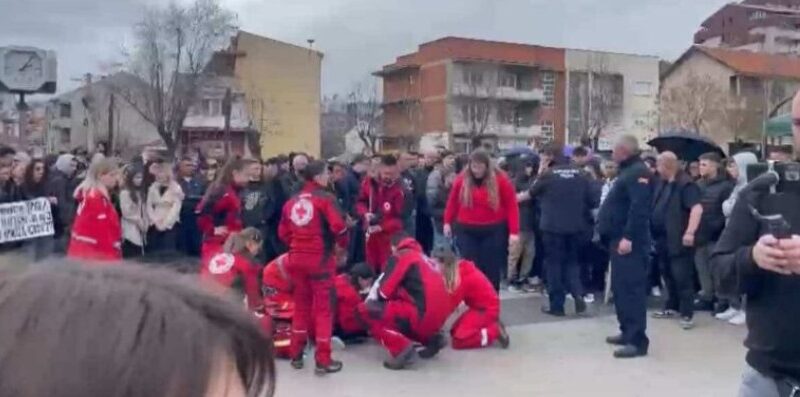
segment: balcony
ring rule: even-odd
[[[456,96],[479,98],[489,98],[514,101],[540,102],[544,100],[544,90],[539,88],[525,89],[520,89],[513,87],[499,86],[501,87],[472,86],[465,84],[454,84],[452,88],[452,94]]]
[[[484,135],[495,135],[499,137],[512,137],[527,138],[540,136],[542,132],[542,128],[541,125],[518,126],[511,124],[504,124],[492,123],[490,122],[486,127],[483,132]],[[454,134],[468,134],[472,132],[472,124],[461,122],[454,122],[452,126]]]

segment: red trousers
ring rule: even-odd
[[[382,233],[370,235],[367,239],[365,246],[366,250],[365,254],[366,262],[372,267],[376,274],[380,274],[384,270],[391,255],[391,237]]]
[[[272,319],[269,315],[265,315],[260,319],[260,323],[265,332],[272,337],[274,348],[275,357],[282,359],[292,359],[291,350],[291,325],[290,321],[281,319]]]
[[[500,334],[500,329],[498,323],[498,314],[474,309],[469,309],[456,320],[451,329],[452,348],[457,349],[471,349],[480,348],[492,345],[497,339]]]
[[[333,323],[332,305],[333,283],[333,277],[335,266],[335,259],[332,255],[323,263],[322,255],[294,254],[290,253],[288,257],[288,264],[287,269],[293,283],[293,296],[295,304],[294,315],[292,319],[291,357],[299,357],[306,345],[312,325],[316,344],[315,359],[318,364],[326,366],[331,364],[331,342]]]
[[[417,308],[413,304],[403,301],[394,300],[385,302],[381,310],[371,309],[363,302],[359,307],[360,316],[366,320],[371,335],[389,352],[392,357],[396,357],[415,342],[426,344],[432,337],[438,333],[446,317],[439,322],[435,317],[419,319]]]

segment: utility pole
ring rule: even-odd
[[[25,93],[19,93],[19,102],[17,103],[18,121],[18,137],[21,142],[27,142],[27,138],[26,134],[28,121],[28,113],[29,107],[25,101]]]
[[[232,100],[232,93],[230,88],[227,88],[222,104],[222,108],[224,117],[224,133],[225,147],[226,157],[230,157],[232,153],[232,147],[230,125],[231,120]]]

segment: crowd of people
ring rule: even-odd
[[[647,355],[646,295],[667,292],[663,308],[651,314],[656,319],[677,319],[684,330],[693,329],[695,311],[712,311],[716,319],[738,325],[746,323],[744,290],[719,289],[721,277],[711,264],[746,181],[747,166],[758,161],[754,153],[740,152],[724,160],[716,151],[704,154],[695,162],[683,162],[676,153],[643,154],[635,138],[623,136],[606,159],[585,146],[568,149],[556,144],[499,158],[479,149],[468,155],[445,151],[354,156],[349,162],[322,161],[300,152],[263,161],[236,157],[224,163],[188,155],[173,161],[148,151],[126,163],[102,152],[66,154],[39,159],[9,148],[0,148],[0,203],[46,198],[51,204],[55,234],[1,246],[2,251],[21,247],[34,262],[62,252],[73,259],[105,264],[121,260],[188,264],[213,291],[237,292],[273,336],[274,348],[297,369],[303,368],[305,347],[313,340],[317,374],[339,372],[344,365],[332,358],[333,342],[358,343],[372,336],[389,354],[384,367],[403,370],[420,358],[432,358],[447,344],[441,328],[462,303],[468,308],[449,330],[453,348],[509,347],[510,340],[500,319],[499,289],[506,288],[512,293],[540,293],[547,296],[546,315],[564,317],[568,300],[574,301],[574,313],[581,316],[610,279],[621,334],[607,338],[607,343],[620,346],[614,357],[629,358]]]

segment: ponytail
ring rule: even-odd
[[[445,283],[446,290],[451,294],[459,287],[461,280],[460,281],[459,265],[458,267],[459,259],[451,252],[449,253],[438,257],[439,262],[443,269],[441,269]]]

